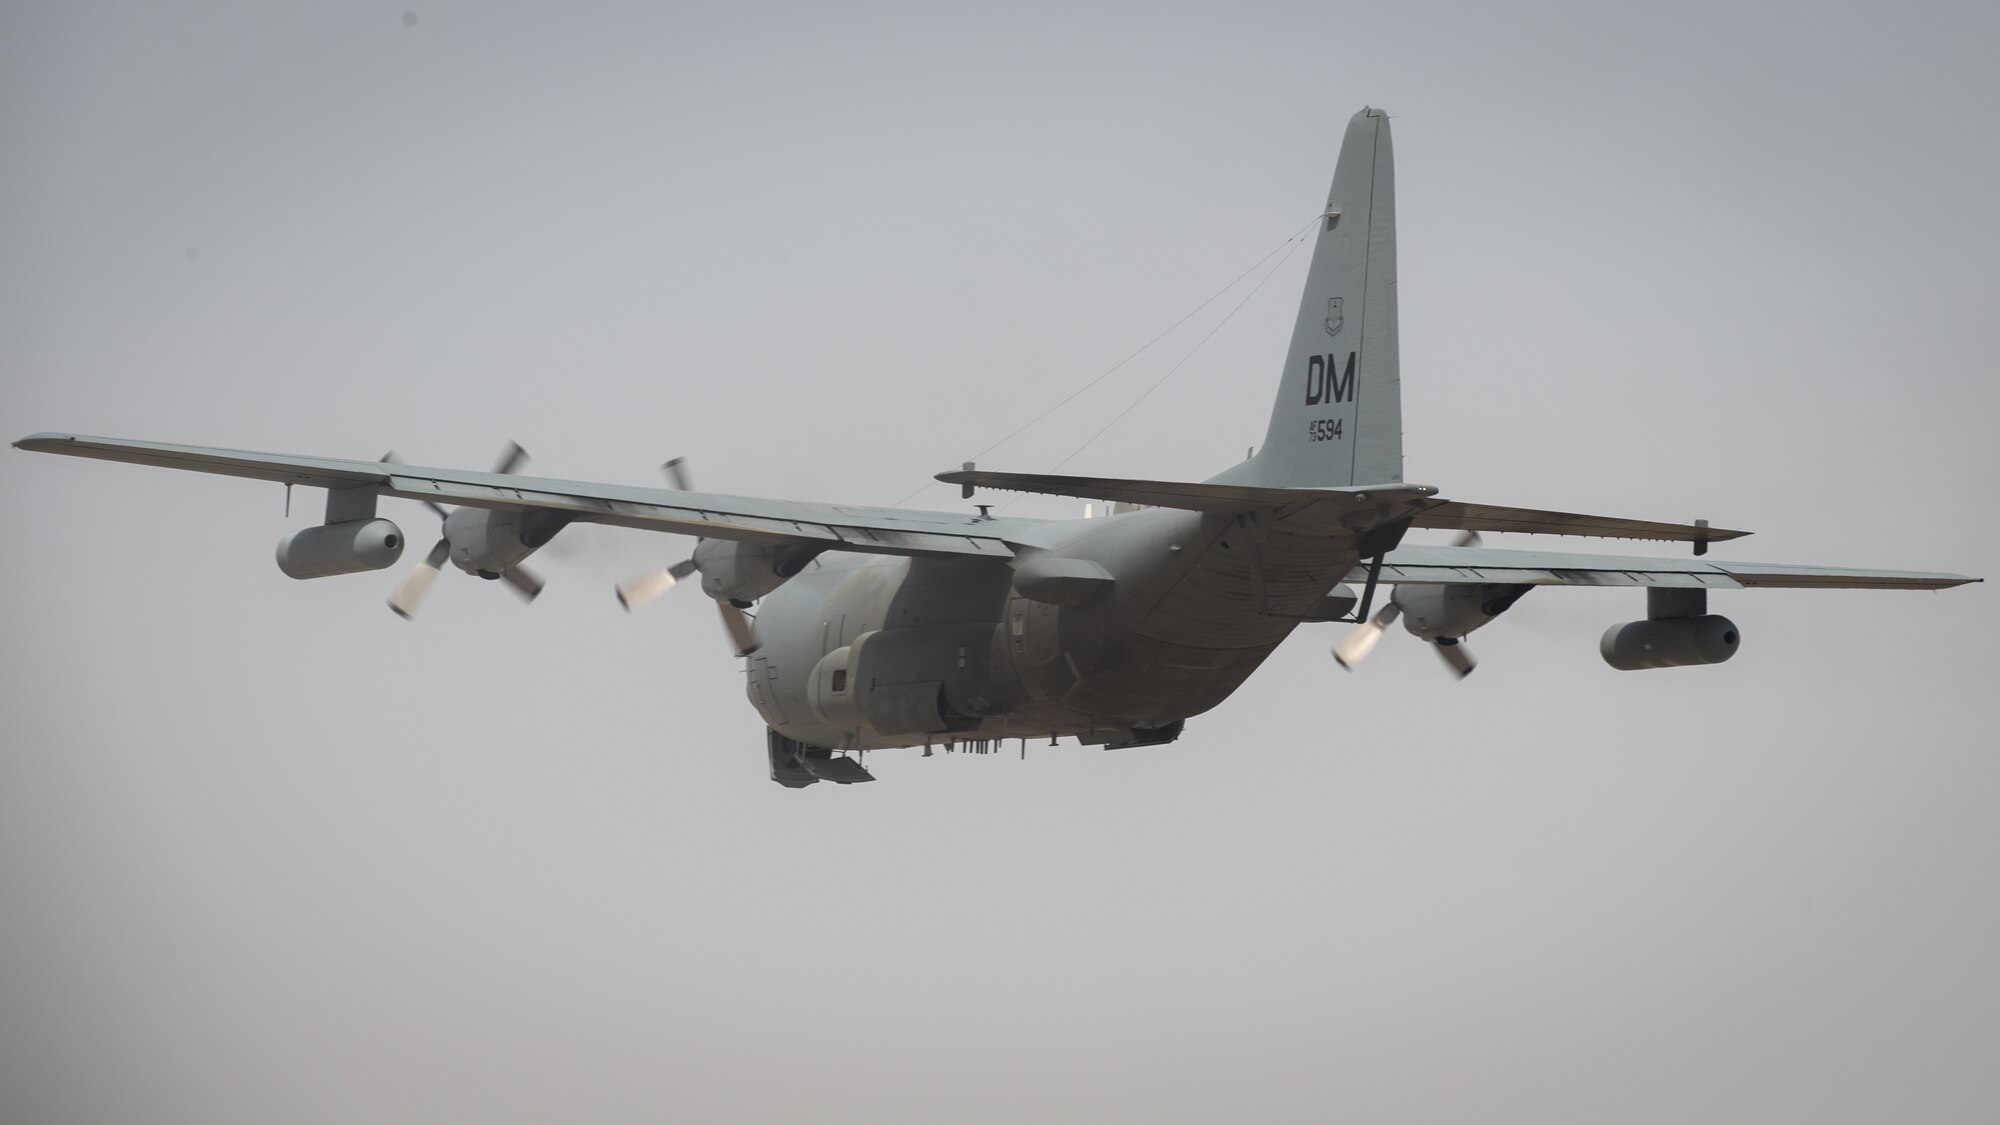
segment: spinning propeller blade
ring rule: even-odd
[[[1462,641],[1450,641],[1441,640],[1432,642],[1432,646],[1446,665],[1454,671],[1457,678],[1462,679],[1476,667],[1476,661]]]
[[[412,619],[416,610],[436,579],[442,566],[449,558],[449,540],[441,538],[428,554],[403,580],[388,600],[389,607],[400,617],[406,620]]]
[[[512,475],[528,460],[528,453],[517,443],[510,441],[508,447],[497,461],[493,473],[500,475]]]
[[[1331,650],[1334,658],[1342,667],[1351,671],[1373,650],[1388,626],[1392,624],[1400,614],[1400,609],[1392,601],[1384,606],[1372,619],[1359,625]]]
[[[501,579],[521,596],[526,602],[532,602],[542,590],[545,584],[541,578],[524,566],[517,565],[501,573]]]
[[[680,581],[695,573],[696,569],[694,560],[690,558],[668,567],[633,578],[619,584],[616,589],[619,602],[629,613],[665,593]]]
[[[726,601],[718,601],[717,605],[721,613],[724,626],[739,657],[747,657],[762,647],[755,630],[753,619],[742,609]]]

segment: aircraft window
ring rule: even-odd
[[[836,669],[832,672],[831,683],[831,691],[836,694],[844,692],[847,686],[847,669]]]

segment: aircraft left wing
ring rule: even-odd
[[[1840,568],[1700,559],[1594,555],[1476,547],[1404,546],[1384,555],[1379,581],[1394,584],[1472,585],[1481,584],[1604,586],[1725,589],[1754,588],[1941,589],[1983,580],[1957,574]],[[1369,568],[1365,562],[1347,578],[1350,583],[1366,582]]]
[[[805,539],[826,542],[830,548],[883,554],[1009,557],[1014,553],[1005,540],[1022,522],[960,514],[759,498],[624,485],[579,482],[461,470],[40,432],[14,443],[20,449],[333,489],[372,487],[381,495],[487,508],[547,509],[569,513],[576,520],[703,537],[768,542]]]

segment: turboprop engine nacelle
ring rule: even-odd
[[[568,522],[570,517],[563,513],[543,510],[495,509],[460,507],[449,512],[444,519],[444,534],[450,545],[450,562],[463,572],[484,577],[494,577],[514,567],[547,542]]]
[[[382,517],[332,523],[304,529],[286,536],[277,543],[276,560],[282,572],[297,580],[384,569],[394,564],[401,555],[404,538],[396,524]]]
[[[1412,634],[1428,641],[1461,638],[1492,620],[1510,607],[1532,587],[1525,585],[1484,584],[1480,585],[1443,585],[1397,586],[1393,593],[1391,601],[1401,611],[1406,629]]]
[[[755,542],[718,539],[701,539],[694,550],[693,559],[701,575],[702,589],[711,598],[747,605],[769,593],[798,573],[815,557],[825,549],[823,545],[801,541]]]
[[[1611,626],[1600,640],[1600,652],[1607,663],[1621,671],[1714,664],[1730,660],[1739,646],[1740,634],[1733,622],[1722,615],[1699,615],[1623,623]]]

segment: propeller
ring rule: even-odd
[[[762,645],[756,632],[753,618],[741,607],[727,601],[717,602],[725,630],[734,646],[737,657],[747,657],[756,652]]]
[[[650,572],[617,584],[616,593],[621,606],[630,612],[654,600],[697,571],[695,561],[690,558],[666,568]]]
[[[440,539],[424,559],[401,582],[388,600],[389,607],[400,617],[406,620],[412,619],[415,611],[432,586],[449,555],[449,539]]]
[[[411,620],[450,556],[449,536],[442,536],[423,560],[407,575],[388,599],[388,605],[400,618]],[[545,586],[544,581],[526,566],[517,565],[501,573],[500,577],[526,601],[532,602]],[[528,454],[518,443],[510,442],[492,470],[495,475],[512,475],[528,460]],[[451,513],[434,501],[422,500],[423,504],[437,516],[443,525]],[[401,464],[391,450],[380,459],[384,463]]]
[[[646,573],[617,584],[616,593],[621,606],[631,612],[654,600],[699,571],[695,559],[691,557],[667,567]],[[745,612],[746,608],[729,601],[716,601],[724,627],[738,656],[749,656],[761,647],[752,616]],[[660,466],[672,486],[679,491],[692,490],[684,458],[674,457]]]
[[[1445,664],[1453,670],[1458,678],[1462,679],[1476,668],[1476,662],[1460,638],[1440,638],[1432,642],[1433,647]]]
[[[1331,650],[1334,658],[1342,667],[1352,671],[1374,648],[1386,630],[1400,615],[1400,609],[1390,600],[1369,620],[1359,625]]]
[[[1397,620],[1402,611],[1392,599],[1369,620],[1360,624],[1332,648],[1332,655],[1339,665],[1352,672],[1373,650],[1389,626]],[[1476,668],[1476,661],[1461,639],[1439,637],[1428,642],[1459,680],[1463,678]],[[1466,531],[1451,544],[1456,547],[1471,547],[1479,545],[1482,540],[1477,531]]]

